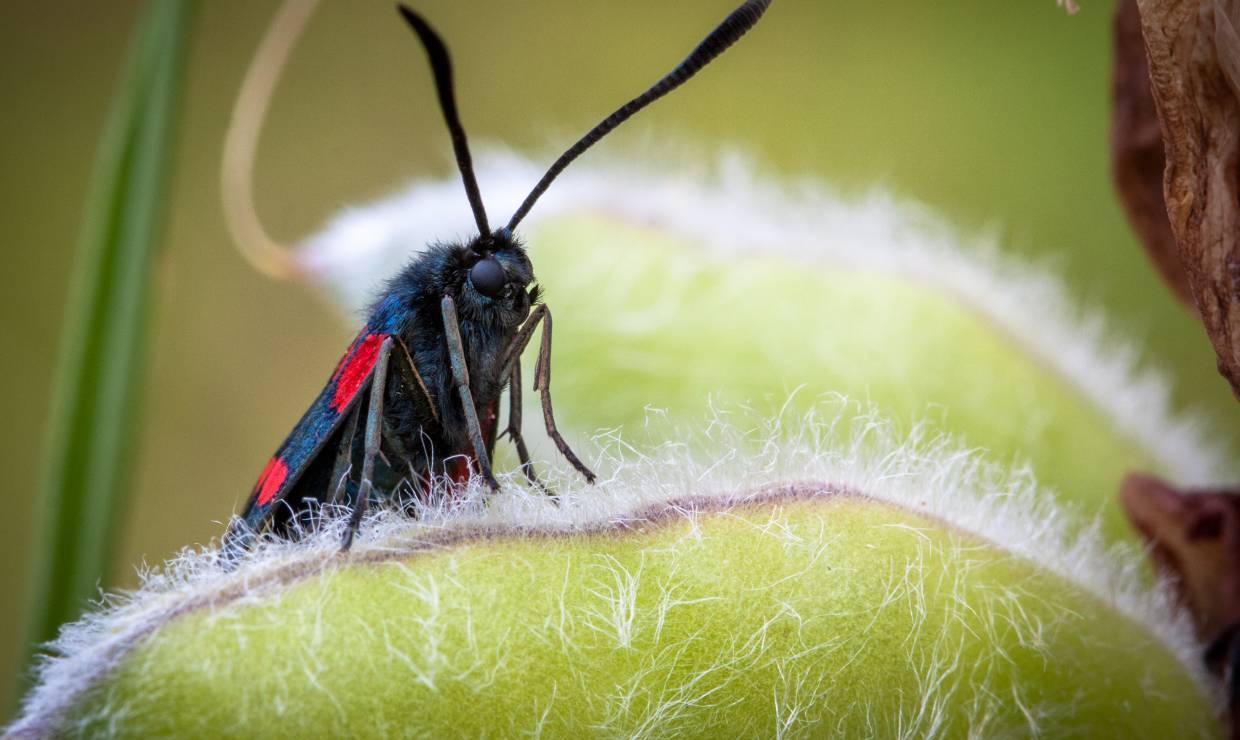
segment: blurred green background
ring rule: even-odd
[[[611,151],[640,152],[643,142],[689,141],[707,151],[734,144],[774,171],[823,177],[854,193],[878,184],[939,209],[967,231],[992,230],[1012,252],[1054,260],[1083,300],[1108,307],[1115,325],[1145,344],[1150,358],[1176,371],[1179,401],[1206,409],[1230,432],[1240,431],[1240,409],[1217,374],[1205,335],[1162,287],[1123,220],[1108,179],[1107,140],[1111,2],[1088,2],[1071,18],[1050,0],[851,3],[843,0],[780,0],[753,36],[682,92],[650,110],[607,143]],[[216,537],[269,455],[319,388],[351,334],[324,301],[296,285],[272,283],[253,273],[234,252],[223,227],[218,180],[222,136],[244,69],[277,4],[270,2],[211,0],[195,17],[166,242],[157,271],[156,309],[133,498],[109,587],[134,585],[136,564],[160,562],[182,546]],[[0,214],[8,232],[0,270],[3,401],[9,419],[0,435],[0,468],[5,471],[0,543],[0,697],[8,694],[16,670],[44,426],[75,241],[98,137],[140,2],[39,1],[0,4],[0,88],[6,100],[0,122]],[[255,185],[259,209],[270,230],[288,241],[310,234],[336,209],[390,192],[411,178],[452,174],[449,150],[421,52],[388,3],[337,0],[318,9],[279,86],[260,148]],[[475,142],[500,142],[543,155],[557,150],[681,58],[731,7],[732,0],[480,2],[420,2],[456,55],[461,112]]]

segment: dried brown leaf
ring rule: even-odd
[[[1167,214],[1163,191],[1165,164],[1162,134],[1149,81],[1149,72],[1137,0],[1120,0],[1116,7],[1113,23],[1114,61],[1112,80],[1112,115],[1111,138],[1112,173],[1116,189],[1131,226],[1141,240],[1150,258],[1168,285],[1186,306],[1196,311],[1187,273],[1181,264],[1177,245]]]
[[[1240,83],[1240,0],[1137,0],[1148,56],[1152,89],[1161,124],[1166,160],[1164,194],[1171,227],[1197,308],[1217,355],[1219,371],[1232,383],[1233,392],[1240,396]]]
[[[1130,520],[1150,546],[1155,565],[1175,581],[1181,601],[1193,616],[1199,636],[1206,641],[1213,639],[1231,625],[1240,624],[1240,497],[1236,493],[1222,490],[1182,491],[1150,474],[1130,473],[1121,486],[1120,500]]]
[[[1120,500],[1130,520],[1146,539],[1155,566],[1175,584],[1182,604],[1193,617],[1199,638],[1207,647],[1204,655],[1207,665],[1227,686],[1232,738],[1240,738],[1240,490],[1183,491],[1151,475],[1132,473],[1127,476],[1121,487]]]

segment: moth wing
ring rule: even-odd
[[[266,465],[253,489],[241,518],[251,530],[258,531],[269,521],[273,509],[286,500],[298,481],[318,456],[323,453],[327,442],[343,424],[370,386],[381,345],[391,335],[366,328],[356,337],[323,389]]]

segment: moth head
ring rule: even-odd
[[[503,228],[486,237],[477,237],[464,248],[462,255],[462,283],[459,290],[461,296],[477,309],[497,313],[502,323],[518,323],[525,318],[539,297],[539,288],[531,285],[534,279],[532,265],[522,245],[508,229]]]

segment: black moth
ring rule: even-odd
[[[490,230],[455,101],[449,55],[443,42],[422,17],[403,5],[398,8],[426,49],[457,161],[479,234],[467,243],[432,245],[393,278],[371,309],[368,320],[320,394],[266,466],[243,512],[224,539],[233,553],[245,548],[257,532],[292,533],[294,523],[322,504],[342,503],[353,507],[341,548],[347,550],[370,500],[391,494],[404,483],[425,494],[438,474],[460,482],[479,474],[493,490],[498,486],[491,469],[502,390],[509,388],[509,412],[505,432],[516,447],[522,471],[532,484],[543,487],[533,469],[521,432],[521,354],[540,325],[542,329],[533,387],[540,393],[546,431],[569,463],[591,483],[595,477],[557,432],[549,394],[552,317],[548,307],[540,304],[533,268],[514,230],[558,174],[589,147],[641,109],[681,85],[742,36],[760,19],[772,0],[749,0],[736,9],[677,67],[642,94],[617,109],[557,159],[503,228]]]

